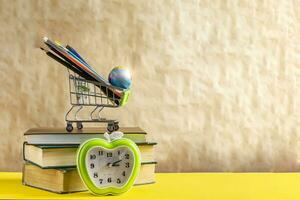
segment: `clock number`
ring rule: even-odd
[[[102,184],[103,183],[103,179],[99,179],[99,183]]]
[[[93,178],[98,178],[98,173],[95,172],[93,176],[95,177]]]
[[[124,172],[123,170],[122,175],[125,176],[125,171]]]
[[[94,168],[94,164],[92,162],[90,165],[91,170],[92,169]]]
[[[129,159],[129,154],[127,154],[129,153],[125,154],[125,158],[128,159]]]
[[[109,183],[113,180],[110,178],[108,178],[107,181]]]
[[[112,157],[112,152],[108,152],[107,155],[107,157]]]
[[[125,164],[126,169],[127,168],[131,167],[130,166],[128,162],[126,163]]]
[[[122,183],[121,182],[120,178],[118,178],[117,181],[118,184]]]
[[[91,160],[96,159],[96,155],[95,154],[91,154],[93,155],[90,155],[90,158]]]
[[[102,150],[97,153],[102,156],[103,155],[103,151]]]

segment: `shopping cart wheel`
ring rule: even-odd
[[[66,129],[68,132],[72,132],[73,128],[72,124],[71,123],[67,123]]]
[[[114,124],[109,123],[107,126],[107,131],[110,133],[114,131]]]
[[[81,122],[77,122],[77,129],[82,129],[83,128],[83,124]]]
[[[114,131],[116,131],[120,128],[119,127],[118,123],[115,123],[114,126]]]

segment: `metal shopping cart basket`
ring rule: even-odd
[[[115,87],[111,85],[107,85],[96,81],[91,81],[84,78],[72,71],[68,70],[69,75],[69,79],[70,101],[71,107],[65,115],[65,119],[67,124],[66,129],[70,133],[73,129],[73,123],[76,123],[77,129],[83,129],[83,123],[94,122],[107,123],[107,129],[110,133],[119,129],[118,121],[110,119],[103,118],[100,113],[105,107],[116,108],[122,106],[126,104],[131,90],[125,90],[121,88]],[[84,118],[78,116],[80,112],[85,107],[90,107],[89,116]]]

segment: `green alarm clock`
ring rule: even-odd
[[[124,133],[118,132],[114,132],[110,134],[105,133],[106,140],[98,138],[88,140],[81,144],[77,152],[77,168],[80,176],[86,187],[95,195],[117,195],[128,191],[133,185],[140,170],[141,160],[140,152],[136,144],[131,140],[122,137]]]

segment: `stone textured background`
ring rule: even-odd
[[[67,70],[46,56],[38,47],[44,35],[75,47],[98,71],[106,77],[113,66],[120,65],[131,67],[133,75],[133,93],[128,105],[123,108],[106,111],[106,116],[118,118],[123,126],[140,126],[149,132],[149,136],[160,144],[156,147],[156,156],[159,163],[156,171],[300,171],[300,165],[300,41],[300,2],[287,0],[227,1],[223,0],[215,1],[128,0],[120,1],[105,0],[101,1],[91,0],[70,1],[0,0],[0,110],[0,171],[17,171],[21,169],[22,158],[21,153],[23,132],[29,128],[43,126],[64,126],[64,114],[69,106],[68,99]]]

